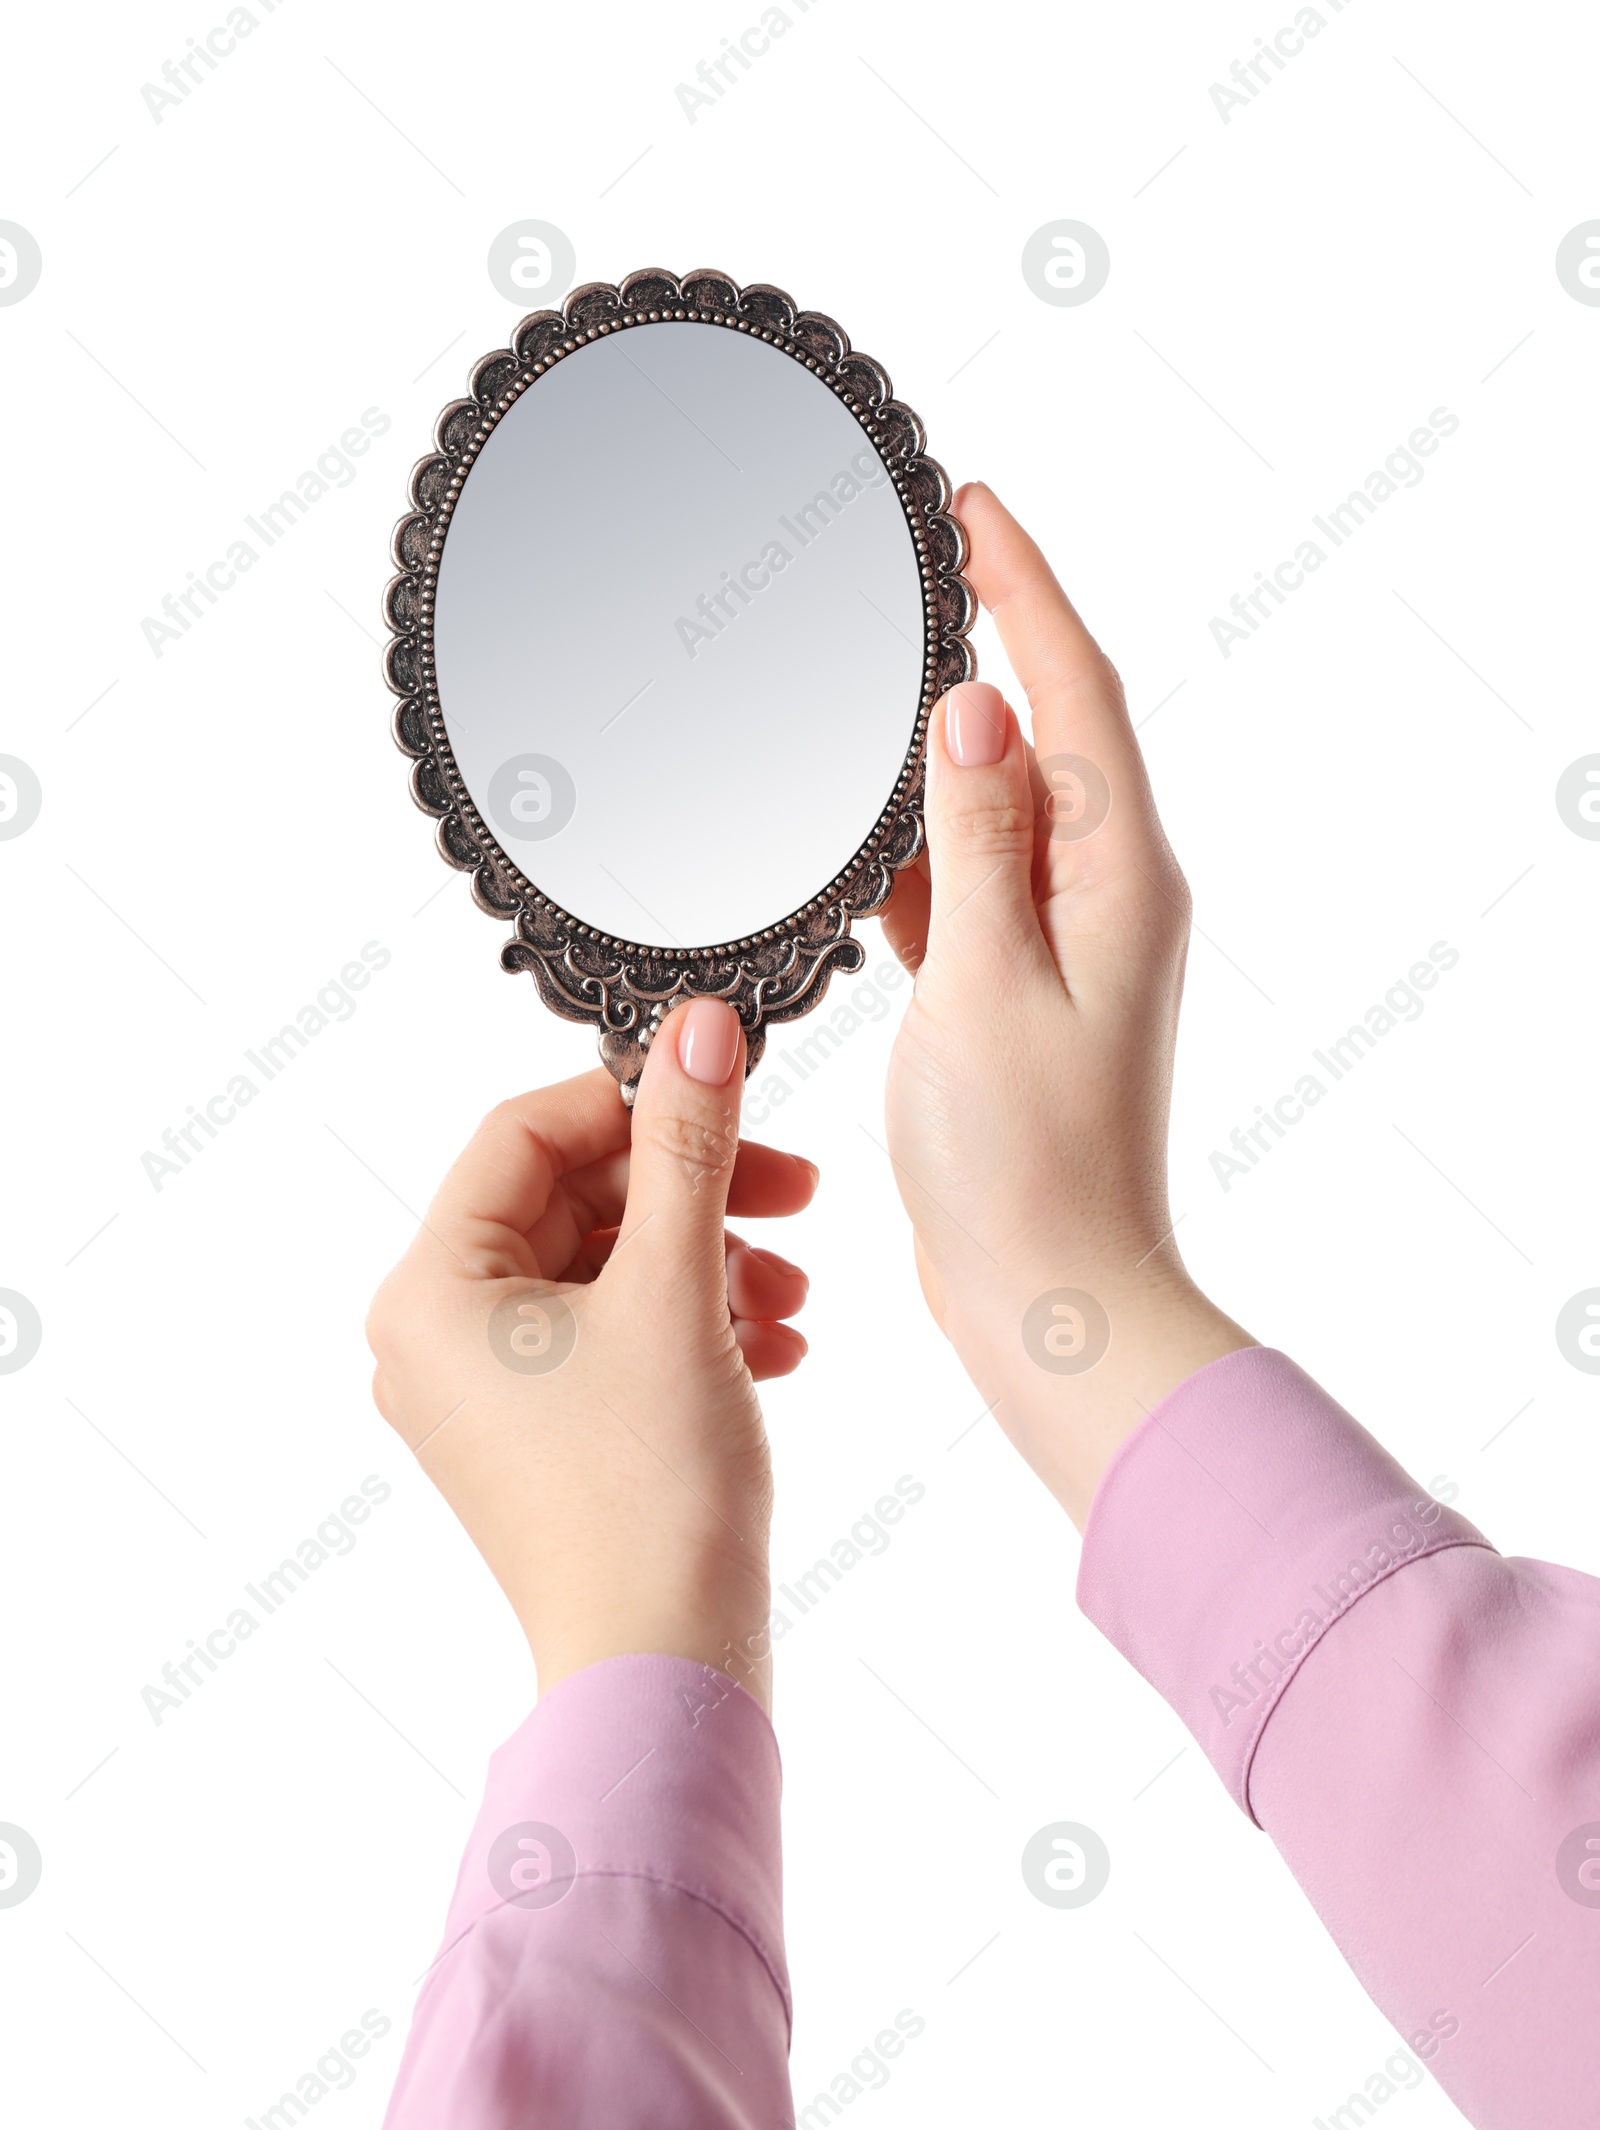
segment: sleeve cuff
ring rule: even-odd
[[[488,1913],[504,1906],[552,1906],[582,1877],[622,1877],[653,1881],[703,1902],[745,1937],[768,1971],[789,2018],[791,2002],[783,1950],[779,1813],[781,1778],[776,1736],[762,1709],[743,1689],[707,1666],[675,1656],[631,1655],[607,1660],[559,1681],[491,1760],[484,1800],[463,1858],[444,1937],[447,1950]]]
[[[1466,1519],[1433,1499],[1345,1412],[1284,1354],[1249,1347],[1212,1362],[1174,1390],[1121,1446],[1098,1485],[1086,1530],[1077,1588],[1079,1606],[1180,1715],[1241,1807],[1255,1820],[1248,1789],[1254,1753],[1279,1698],[1322,1636],[1366,1592],[1409,1563],[1453,1546],[1489,1544]]]

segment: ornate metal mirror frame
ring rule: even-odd
[[[741,286],[709,269],[682,277],[647,268],[614,285],[593,282],[573,291],[560,308],[524,318],[506,347],[483,357],[471,372],[471,397],[448,404],[435,423],[436,450],[417,463],[409,483],[412,507],[392,536],[396,574],[385,594],[387,683],[399,700],[392,725],[400,750],[414,761],[410,786],[418,808],[438,820],[437,845],[449,864],[472,875],[473,896],[484,911],[516,926],[500,957],[505,970],[530,972],[545,1004],[561,1016],[597,1027],[602,1058],[630,1098],[655,1027],[679,998],[713,994],[730,1000],[742,1018],[751,1068],[763,1053],[766,1025],[801,1016],[819,1002],[833,972],[858,970],[865,956],[850,927],[888,900],[894,874],[923,850],[922,800],[928,714],[941,693],[976,671],[968,641],[976,604],[964,576],[966,537],[949,510],[952,492],[945,471],[924,451],[925,431],[914,411],[893,397],[889,376],[824,313],[798,310],[790,296],[768,284]],[[904,763],[877,822],[848,865],[802,906],[754,936],[684,949],[613,937],[556,904],[507,855],[470,798],[447,735],[437,684],[432,620],[440,563],[456,503],[480,452],[507,411],[553,367],[599,337],[674,319],[757,336],[804,366],[839,396],[886,465],[907,521],[921,574],[925,622],[922,696]]]

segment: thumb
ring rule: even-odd
[[[738,1013],[722,999],[700,998],[671,1012],[653,1039],[633,1105],[628,1189],[618,1244],[619,1252],[634,1241],[644,1260],[670,1269],[666,1275],[686,1292],[722,1293],[725,1279],[724,1219],[738,1142],[745,1044]]]
[[[1013,958],[1034,942],[1044,947],[1031,884],[1035,839],[1034,806],[1025,747],[1018,724],[997,688],[983,682],[962,682],[950,690],[930,724],[925,815],[931,879],[928,939],[929,961],[960,965],[1001,952]]]

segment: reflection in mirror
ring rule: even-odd
[[[848,409],[809,372],[771,345],[707,325],[664,322],[590,344],[523,397],[498,426],[465,484],[443,553],[435,621],[440,700],[452,747],[473,800],[515,863],[564,909],[621,938],[682,948],[734,940],[785,918],[849,863],[881,814],[914,739],[924,658],[923,585],[908,523],[883,462]]]

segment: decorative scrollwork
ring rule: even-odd
[[[767,1026],[811,1011],[834,973],[858,970],[865,958],[850,925],[884,905],[897,872],[923,850],[922,801],[928,714],[941,693],[976,671],[967,637],[977,608],[962,573],[967,551],[945,471],[926,452],[921,420],[896,398],[884,368],[851,346],[841,326],[768,284],[741,286],[707,269],[681,277],[647,268],[614,285],[594,282],[571,291],[560,310],[534,313],[518,325],[510,347],[489,353],[471,371],[471,397],[450,403],[437,419],[434,450],[411,473],[411,509],[393,533],[396,573],[386,591],[385,679],[397,698],[393,736],[413,764],[411,787],[418,808],[436,818],[438,847],[451,866],[470,873],[478,906],[516,927],[501,956],[503,968],[531,973],[545,1005],[566,1018],[597,1026],[602,1057],[630,1099],[655,1027],[679,998],[708,995],[729,999],[745,1027],[750,1067],[762,1054]],[[906,515],[921,572],[926,624],[922,695],[911,742],[885,810],[849,864],[806,905],[753,937],[685,950],[646,946],[603,933],[553,903],[507,856],[472,801],[452,752],[439,703],[432,632],[439,563],[455,503],[479,453],[510,406],[556,364],[603,335],[665,320],[688,320],[754,335],[795,359],[838,394],[883,459]]]

